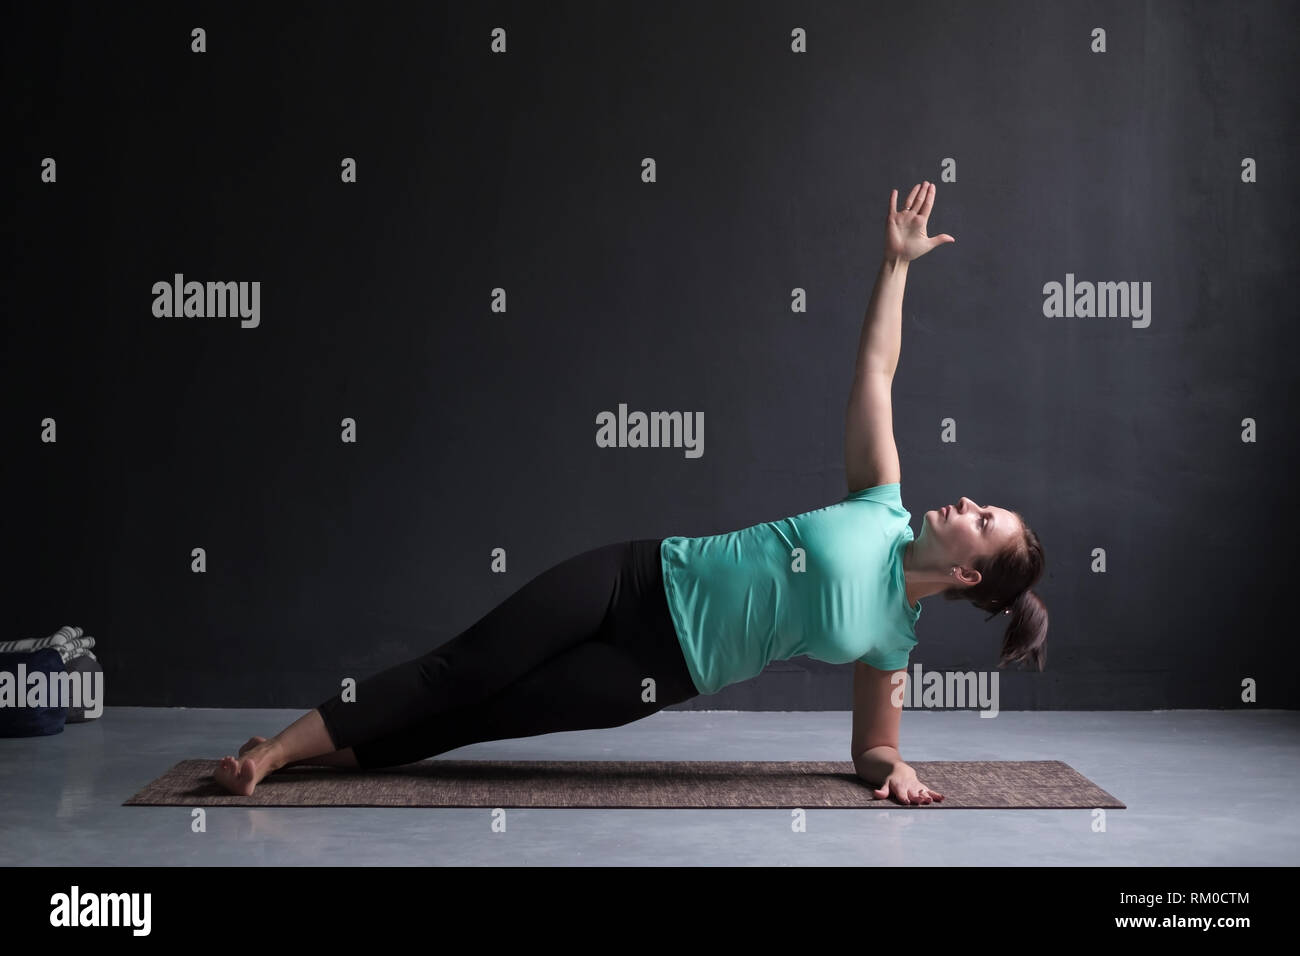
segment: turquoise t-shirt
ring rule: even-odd
[[[897,482],[853,492],[835,504],[777,521],[765,522],[737,531],[702,537],[666,537],[660,551],[668,606],[694,683],[702,695],[759,674],[768,663],[802,654],[834,665],[858,660],[882,670],[904,669],[916,640],[915,627],[922,604],[907,604],[902,556],[913,535]]]

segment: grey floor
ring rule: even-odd
[[[1294,865],[1300,861],[1300,714],[1286,711],[1004,712],[989,720],[970,712],[909,711],[904,718],[903,757],[918,760],[1061,759],[1127,804],[1129,809],[1106,811],[1104,832],[1097,832],[1089,810],[809,810],[806,833],[792,832],[789,810],[508,810],[506,833],[493,832],[487,809],[208,808],[206,833],[191,833],[191,808],[123,807],[122,802],[181,759],[222,756],[254,733],[276,732],[299,711],[109,708],[100,719],[45,738],[0,739],[0,865],[970,865]],[[682,759],[848,760],[849,712],[662,712],[625,727],[474,745],[444,756],[511,759]]]

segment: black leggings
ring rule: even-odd
[[[407,764],[476,742],[624,725],[697,695],[668,610],[659,555],[660,539],[641,539],[603,546],[565,560],[532,579],[471,627],[427,654],[359,681],[353,703],[337,695],[317,707],[336,749],[351,748],[362,769]]]

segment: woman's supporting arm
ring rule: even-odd
[[[851,753],[856,774],[871,786],[877,798],[893,798],[903,804],[941,802],[944,796],[919,781],[914,769],[902,760],[898,747],[900,722],[907,681],[906,668],[887,672],[870,666],[859,660],[854,665]]]

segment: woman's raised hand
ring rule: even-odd
[[[933,206],[936,189],[935,184],[927,181],[912,188],[902,211],[897,210],[898,189],[892,189],[886,227],[885,258],[910,261],[920,257],[939,245],[956,241],[948,233],[928,238],[926,231],[926,225]]]

